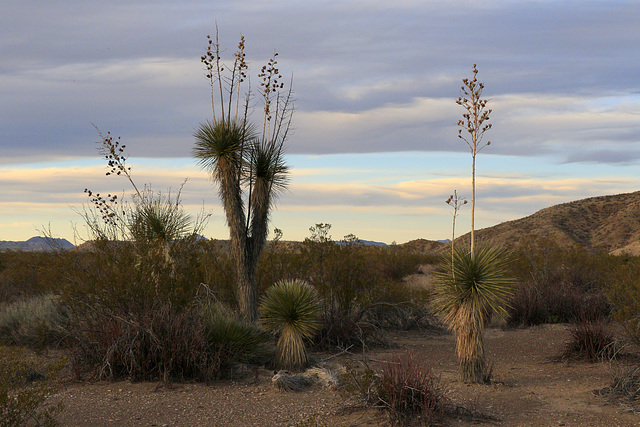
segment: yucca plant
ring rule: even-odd
[[[465,250],[458,249],[454,251],[453,264],[448,257],[443,257],[437,277],[433,304],[436,311],[447,325],[456,335],[456,347],[462,381],[481,383],[488,381],[487,366],[484,353],[483,331],[493,312],[506,319],[508,302],[512,292],[513,281],[508,275],[508,267],[506,254],[504,250],[484,246],[480,246],[473,255]]]
[[[321,326],[321,311],[318,293],[312,286],[302,280],[286,280],[278,282],[267,290],[259,309],[261,315],[260,322],[266,329],[279,335],[276,354],[276,365],[281,368],[292,370],[299,370],[305,367],[308,362],[305,340],[311,339]]]
[[[271,337],[257,325],[239,318],[230,310],[226,308],[220,303],[204,305],[200,313],[209,343],[220,350],[221,365],[226,365],[231,362],[244,363],[257,363],[264,362],[270,354],[271,350],[269,343]]]
[[[261,131],[249,121],[250,110],[249,105],[251,92],[248,88],[245,97],[241,102],[243,83],[247,76],[248,65],[245,60],[244,37],[239,43],[233,64],[225,67],[221,61],[221,50],[216,36],[215,41],[208,35],[208,47],[201,59],[206,68],[206,77],[210,80],[213,119],[200,125],[194,133],[195,143],[193,154],[201,166],[211,172],[213,180],[217,183],[230,232],[231,250],[236,264],[238,305],[241,313],[247,321],[256,322],[258,314],[256,275],[258,261],[266,243],[270,210],[278,192],[286,187],[288,168],[284,160],[284,145],[288,137],[293,109],[291,89],[281,92],[285,85],[279,81],[283,77],[279,72],[275,53],[258,75],[264,112]]]

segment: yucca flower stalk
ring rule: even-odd
[[[458,121],[458,137],[464,141],[470,149],[472,156],[472,196],[471,215],[470,250],[472,257],[475,251],[474,247],[475,243],[474,235],[475,227],[476,183],[476,155],[485,147],[491,144],[491,141],[483,141],[484,133],[492,127],[488,122],[492,110],[486,108],[488,100],[482,98],[484,88],[484,84],[478,81],[477,76],[478,70],[476,64],[473,65],[473,79],[464,78],[460,91],[460,96],[455,102],[466,110],[462,119]],[[463,129],[468,135],[463,134]]]
[[[484,246],[480,246],[473,255],[467,250],[455,249],[453,263],[445,257],[436,276],[436,285],[433,306],[444,322],[456,336],[456,345],[461,379],[466,382],[482,383],[487,381],[487,369],[484,351],[483,331],[493,313],[505,319],[507,315],[508,301],[512,293],[513,281],[508,274],[508,260],[505,250]]]
[[[288,167],[284,160],[284,145],[288,137],[293,110],[292,89],[281,91],[284,87],[277,67],[276,52],[258,75],[264,107],[262,130],[249,121],[251,94],[249,87],[243,95],[241,88],[247,78],[248,66],[245,59],[245,39],[241,38],[231,66],[225,66],[221,60],[221,52],[216,33],[215,41],[208,35],[208,48],[200,60],[205,64],[207,77],[210,82],[213,118],[197,128],[194,134],[196,140],[193,154],[202,167],[209,170],[218,187],[230,232],[231,247],[236,266],[238,303],[242,317],[251,322],[257,322],[258,310],[256,279],[257,263],[266,243],[270,211],[279,192],[287,186]]]
[[[453,208],[452,217],[452,228],[451,251],[451,262],[453,267],[454,259],[454,253],[455,245],[454,247],[455,237],[455,229],[458,212],[463,205],[467,204],[467,200],[463,198],[458,195],[457,190],[454,190],[453,194],[449,196],[445,203],[446,203]]]
[[[312,338],[321,326],[321,311],[318,293],[313,287],[304,281],[296,280],[279,281],[267,290],[260,306],[260,322],[265,329],[278,335],[276,358],[276,365],[280,368],[296,371],[304,368],[308,362],[308,358],[305,341]]]

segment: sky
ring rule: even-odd
[[[104,176],[107,169],[98,152],[99,131],[123,138],[133,179],[158,191],[177,191],[183,182],[182,203],[193,216],[203,209],[212,215],[203,234],[209,238],[228,239],[228,231],[214,182],[192,157],[195,128],[210,118],[210,91],[200,59],[207,45],[206,35],[218,32],[224,60],[230,60],[241,35],[245,37],[250,79],[256,82],[260,68],[277,49],[280,72],[292,78],[296,107],[286,158],[291,169],[289,189],[278,198],[269,227],[282,229],[284,240],[303,240],[315,223],[329,223],[334,240],[351,233],[365,240],[400,243],[419,238],[438,240],[452,237],[452,210],[445,202],[452,192],[471,200],[471,157],[468,146],[457,137],[457,123],[464,111],[456,102],[463,78],[469,78],[476,63],[493,126],[484,137],[492,142],[477,155],[476,229],[529,215],[546,207],[588,197],[637,191],[640,178],[640,1],[591,0],[434,0],[238,1],[2,0],[0,12],[0,240],[25,240],[46,231],[77,244],[89,237],[80,212],[91,205],[83,189],[127,196],[132,188],[121,176]],[[456,222],[456,235],[470,231],[469,203],[462,208]]]

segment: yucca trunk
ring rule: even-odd
[[[471,308],[468,303],[459,308],[457,322],[453,329],[456,336],[456,347],[458,359],[460,379],[464,382],[479,383],[485,383],[487,377],[483,335],[484,325],[483,319],[478,318],[477,313],[477,309]]]
[[[256,323],[258,318],[257,305],[258,305],[256,281],[256,277],[257,263],[248,261],[247,256],[241,248],[239,256],[234,256],[236,263],[237,291],[237,299],[240,313],[245,320],[251,323]]]
[[[245,215],[238,174],[238,169],[235,163],[238,159],[228,160],[219,159],[217,179],[220,185],[220,191],[230,231],[231,252],[235,263],[237,284],[236,293],[239,309],[243,318],[252,323],[257,322],[257,293],[255,284],[256,266],[251,261],[251,253],[247,249],[247,238],[245,224]]]

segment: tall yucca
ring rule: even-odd
[[[279,335],[277,344],[276,363],[280,368],[292,370],[299,370],[305,367],[308,362],[305,340],[311,339],[321,326],[321,310],[317,291],[306,282],[298,280],[288,280],[278,282],[268,289],[260,305],[261,323],[266,329]]]
[[[258,75],[260,82],[260,94],[264,103],[262,131],[256,131],[258,127],[249,122],[251,91],[247,89],[244,101],[240,102],[242,84],[247,77],[248,66],[245,60],[244,37],[240,40],[233,65],[225,66],[221,61],[222,54],[216,34],[215,42],[207,35],[209,45],[201,60],[206,66],[206,76],[210,81],[213,119],[199,126],[194,133],[196,141],[193,154],[202,167],[210,171],[213,179],[218,185],[230,232],[231,247],[236,266],[238,303],[242,317],[251,322],[256,322],[258,314],[256,275],[258,261],[267,239],[270,210],[279,191],[286,187],[288,168],[284,161],[284,144],[287,139],[293,111],[292,93],[291,88],[281,95],[280,90],[284,87],[277,67],[276,52]]]
[[[506,318],[508,302],[512,292],[513,281],[508,274],[508,260],[504,250],[484,246],[480,246],[473,255],[465,250],[458,249],[454,251],[453,263],[445,256],[436,277],[436,286],[433,304],[436,311],[447,325],[456,334],[456,343],[461,379],[466,382],[485,382],[487,378],[487,368],[484,352],[483,331],[492,313]]]

